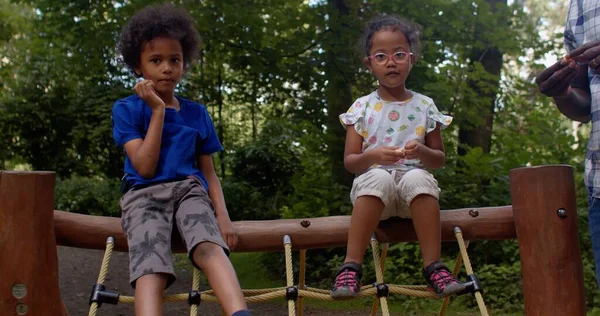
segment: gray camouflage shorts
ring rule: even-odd
[[[150,274],[163,273],[168,275],[167,288],[176,280],[172,262],[171,241],[174,221],[176,225],[188,251],[188,256],[191,260],[193,251],[198,244],[204,242],[212,242],[222,247],[228,255],[229,250],[220,233],[212,203],[204,187],[194,179],[187,179],[181,181],[157,184],[139,189],[133,189],[125,193],[120,202],[122,213],[121,223],[128,240],[129,252],[130,283],[135,289],[135,281],[143,275]]]

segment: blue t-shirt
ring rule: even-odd
[[[208,155],[223,150],[208,112],[204,106],[192,101],[177,97],[180,104],[180,111],[166,107],[164,119],[160,154],[154,177],[150,179],[139,176],[127,154],[125,160],[125,180],[129,186],[147,185],[157,183],[181,180],[191,176],[198,178],[208,191],[208,183],[197,165],[196,155],[204,154]],[[113,128],[113,138],[118,147],[134,139],[144,139],[147,133],[152,113],[151,109],[137,94],[115,101],[112,112]]]

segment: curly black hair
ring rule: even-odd
[[[185,69],[198,58],[201,45],[201,39],[194,25],[194,20],[188,12],[171,4],[164,4],[162,5],[154,5],[148,6],[137,12],[135,14],[124,27],[122,31],[118,48],[125,64],[139,77],[141,74],[135,73],[135,68],[139,68],[141,53],[144,44],[157,37],[166,37],[178,40],[182,47],[184,63]]]
[[[409,21],[396,15],[379,15],[370,20],[360,40],[359,44],[361,51],[368,55],[369,55],[372,47],[372,38],[375,33],[382,30],[399,31],[405,35],[409,43],[413,55],[417,60],[421,55],[421,44],[420,40],[421,28],[418,24]]]

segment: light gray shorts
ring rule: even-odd
[[[129,252],[130,283],[134,288],[137,278],[147,274],[163,273],[168,275],[167,288],[176,280],[172,262],[171,241],[174,221],[187,248],[190,260],[196,246],[203,242],[212,242],[222,247],[228,255],[229,250],[220,233],[212,203],[205,188],[196,179],[188,179],[180,181],[156,184],[139,189],[133,189],[124,194],[120,201],[122,213],[122,226],[128,240]]]
[[[385,206],[381,219],[384,220],[393,217],[411,218],[411,213],[409,206],[413,199],[417,196],[423,194],[430,195],[438,199],[440,191],[437,180],[428,171],[421,169],[412,169],[406,172],[398,170],[389,171],[382,169],[374,168],[356,177],[354,180],[350,196],[353,205],[359,196],[372,196],[379,197]]]

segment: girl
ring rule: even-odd
[[[395,16],[376,17],[369,24],[361,41],[366,55],[362,62],[379,81],[378,90],[356,100],[346,113],[340,115],[340,120],[347,130],[344,158],[344,165],[349,172],[356,174],[350,195],[353,206],[345,262],[337,272],[331,294],[334,299],[354,298],[360,292],[361,266],[367,245],[380,220],[395,216],[412,218],[421,248],[423,260],[423,273],[429,288],[441,297],[455,294],[464,290],[465,286],[453,277],[446,266],[440,262],[441,239],[438,198],[440,190],[435,179],[425,168],[441,168],[446,160],[440,130],[451,124],[452,118],[439,113],[431,98],[407,89],[405,82],[420,53],[419,27]]]

